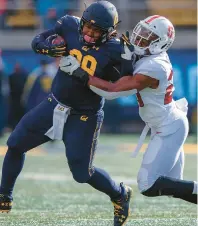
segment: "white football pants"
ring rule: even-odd
[[[182,116],[171,124],[170,125],[158,128],[151,128],[151,139],[145,152],[143,158],[140,170],[139,171],[137,181],[140,192],[144,191],[151,187],[160,176],[166,176],[179,179],[183,179],[184,158],[183,145],[187,137],[189,129],[188,120],[186,116],[183,113]]]

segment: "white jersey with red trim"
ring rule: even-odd
[[[137,93],[137,98],[139,105],[139,112],[140,116],[148,125],[152,127],[156,127],[171,124],[177,117],[177,113],[174,101],[172,97],[174,89],[173,82],[173,72],[171,63],[168,56],[166,52],[155,55],[145,56],[136,62],[134,66],[134,74],[142,74],[159,80],[159,86],[155,89],[150,88],[146,88],[141,91]]]

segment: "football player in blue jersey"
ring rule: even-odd
[[[71,76],[67,76],[66,73],[59,69],[53,81],[51,93],[44,101],[25,115],[10,136],[7,142],[8,148],[3,164],[0,191],[0,211],[5,212],[9,212],[12,207],[12,194],[15,182],[23,167],[26,152],[35,147],[51,140],[63,140],[66,147],[66,155],[69,167],[75,181],[79,183],[86,183],[109,196],[114,206],[114,226],[119,226],[125,223],[129,214],[129,205],[132,189],[122,183],[117,184],[111,178],[108,173],[101,169],[97,168],[93,165],[93,159],[95,154],[98,138],[103,120],[103,111],[104,99],[97,95],[76,78]],[[67,15],[58,20],[54,28],[46,31],[36,36],[32,42],[32,47],[34,52],[54,57],[58,57],[69,54],[75,56],[80,63],[82,68],[90,74],[109,81],[116,81],[120,76],[116,68],[120,68],[122,75],[128,74],[132,64],[129,62],[130,67],[127,67],[127,62],[121,58],[122,48],[119,41],[115,37],[118,20],[118,14],[114,5],[107,1],[98,1],[86,8],[81,19],[76,17]],[[58,35],[64,39],[66,46],[62,43],[54,45],[52,40]]]

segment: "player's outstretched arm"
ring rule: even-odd
[[[144,75],[138,74],[137,74],[133,76],[125,76],[120,79],[116,82],[114,83],[110,83],[96,77],[91,77],[90,75],[89,79],[88,84],[91,90],[100,96],[104,97],[106,99],[111,100],[119,97],[132,95],[135,94],[145,88],[153,85],[156,81],[155,81],[150,77]]]
[[[89,86],[91,90],[100,96],[106,98],[104,99],[110,100],[123,96],[127,96],[132,95],[137,93],[137,90],[135,89],[125,91],[115,92],[111,92],[105,91],[94,86],[91,85]]]
[[[93,76],[89,76],[89,79],[87,84],[90,86],[94,86],[103,90],[110,92],[119,92],[123,91],[134,90],[132,89],[139,91],[151,85],[153,80],[152,78],[141,74],[137,74],[133,76],[131,75],[125,76],[121,78],[117,81],[115,83],[111,83],[99,78]]]
[[[62,57],[60,61],[60,69],[70,75],[74,76],[78,78],[85,84],[89,86],[96,87],[104,91],[111,92],[119,92],[131,90],[135,90],[139,91],[147,87],[153,86],[156,81],[156,80],[148,76],[143,75],[141,74],[137,74],[133,76],[132,75],[124,76],[114,83],[109,82],[101,79],[94,76],[91,76],[85,71],[80,67],[80,64],[75,57],[71,56],[66,56],[68,57]],[[93,89],[92,90],[95,92]]]

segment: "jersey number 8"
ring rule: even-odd
[[[81,64],[81,68],[86,71],[89,75],[93,76],[95,72],[97,64],[97,62],[95,58],[93,56],[89,55],[83,56],[81,52],[80,51],[76,49],[72,49],[71,51],[70,49],[70,55],[71,55],[77,58],[77,59]]]

